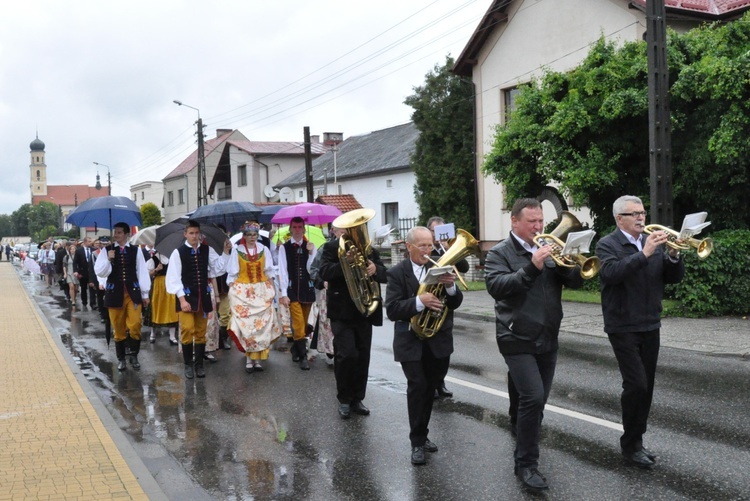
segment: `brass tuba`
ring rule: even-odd
[[[339,216],[333,221],[332,226],[348,230],[339,240],[339,246],[338,255],[343,271],[348,290],[352,300],[360,313],[368,317],[376,311],[382,301],[379,284],[367,274],[368,258],[372,251],[366,223],[375,216],[375,210],[364,208],[350,211]]]
[[[662,231],[666,233],[668,237],[666,244],[670,248],[678,250],[688,250],[692,248],[696,249],[698,258],[702,260],[707,258],[711,253],[713,249],[713,239],[707,238],[701,240],[691,237],[682,240],[682,243],[678,242],[680,238],[680,233],[667,227],[656,224],[651,224],[644,227],[644,233],[650,234],[656,231]]]
[[[431,293],[443,302],[443,306],[439,312],[426,308],[412,318],[410,322],[411,328],[420,339],[429,339],[440,330],[449,310],[445,305],[446,299],[445,287],[441,284],[435,284],[429,285],[421,284],[417,292],[417,296],[427,292]],[[456,229],[456,237],[449,242],[452,246],[441,256],[437,262],[430,260],[437,266],[452,266],[469,255],[479,253],[479,242],[469,233],[462,229]]]
[[[582,225],[574,215],[567,211],[562,211],[560,218],[561,220],[557,227],[549,234],[538,234],[533,239],[536,245],[540,247],[547,245],[551,245],[553,250],[551,256],[558,266],[572,268],[578,265],[581,267],[580,275],[587,280],[595,277],[598,273],[601,264],[599,258],[595,256],[587,257],[582,254],[568,255],[561,255],[562,251],[565,245],[564,241],[569,233],[582,230]]]

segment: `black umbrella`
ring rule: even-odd
[[[239,229],[245,221],[254,220],[262,213],[261,209],[249,202],[227,200],[199,207],[192,213],[191,218],[202,223],[209,223],[222,224],[226,227],[228,231],[235,231]]]
[[[175,249],[184,244],[186,239],[184,235],[186,218],[182,218],[163,225],[156,229],[155,249],[163,255],[169,257]],[[200,228],[202,234],[203,240],[219,254],[224,253],[224,244],[227,238],[226,234],[214,224],[202,224]]]

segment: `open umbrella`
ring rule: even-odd
[[[80,227],[101,227],[111,229],[116,223],[123,222],[131,226],[141,226],[142,222],[140,210],[130,198],[121,196],[104,196],[86,200],[69,214],[66,220],[67,223]]]
[[[271,205],[267,206],[264,206],[261,213],[258,217],[258,221],[263,224],[270,223],[273,217],[277,212],[285,207],[289,207],[286,205]]]
[[[302,203],[296,205],[285,207],[278,211],[270,222],[278,224],[289,224],[293,218],[300,217],[304,220],[306,224],[318,225],[330,223],[337,217],[342,214],[340,210],[334,206],[312,203]]]
[[[245,221],[257,219],[263,210],[249,202],[229,200],[199,207],[191,214],[190,218],[203,223],[223,224],[230,231],[237,230]]]
[[[156,229],[155,248],[158,252],[166,256],[171,256],[172,252],[185,242],[185,235],[184,237],[185,226],[184,217],[161,226]],[[201,225],[201,232],[203,236],[203,240],[218,253],[222,255],[224,248],[224,243],[227,237],[221,229],[212,224]]]
[[[315,226],[307,225],[305,235],[309,241],[313,242],[317,248],[320,248],[327,240],[321,229]],[[287,241],[290,237],[290,226],[281,226],[274,235],[273,241],[279,245],[281,245]]]

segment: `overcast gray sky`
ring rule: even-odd
[[[442,65],[448,53],[457,58],[492,0],[381,0],[377,3],[355,0],[284,1],[226,0],[173,0],[114,2],[95,0],[38,0],[5,4],[0,23],[0,214],[9,214],[29,200],[29,145],[37,132],[46,145],[48,184],[95,184],[96,162],[110,166],[114,195],[129,195],[129,185],[146,180],[160,180],[194,149],[196,111],[172,103],[176,99],[200,109],[208,137],[214,137],[216,128],[240,129],[250,140],[302,141],[304,125],[314,134],[342,131],[346,137],[409,122],[411,109],[402,102],[437,64]],[[105,181],[107,168],[99,168]]]

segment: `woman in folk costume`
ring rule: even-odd
[[[273,306],[275,291],[273,280],[273,262],[269,249],[258,242],[260,226],[255,222],[243,224],[241,230],[244,236],[234,245],[227,269],[228,296],[230,301],[231,317],[229,325],[229,334],[239,349],[246,354],[246,372],[263,371],[260,361],[268,358],[271,344],[278,338],[281,332],[280,323]]]
[[[177,345],[176,330],[178,323],[178,316],[175,310],[176,299],[174,295],[167,292],[166,287],[166,275],[169,261],[168,257],[156,252],[147,260],[146,265],[152,280],[152,285],[151,292],[152,296],[151,303],[151,325],[150,342],[155,343],[155,329],[162,327],[167,327],[169,331],[169,341],[171,345]]]

